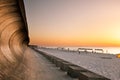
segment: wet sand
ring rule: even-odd
[[[40,54],[29,48],[28,48],[25,53],[26,63],[27,61],[26,72],[26,80],[75,80],[77,79],[73,79],[70,77],[64,72],[59,69],[53,64],[50,62]]]
[[[114,80],[120,80],[120,59],[116,57],[117,56],[111,54],[95,53],[88,53],[82,52],[80,53],[76,51],[69,51],[63,50],[51,49],[43,48],[45,49],[39,48],[37,49],[48,54],[53,55],[56,57],[60,58],[73,64],[77,65],[86,69],[95,73],[103,76],[109,79]]]

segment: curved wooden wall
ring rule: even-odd
[[[8,80],[12,80],[9,77],[19,65],[21,62],[24,55],[25,48],[26,48],[28,43],[29,43],[28,31],[26,19],[25,14],[24,5],[22,0],[0,0],[0,80],[6,80],[8,77]]]

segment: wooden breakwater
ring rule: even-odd
[[[70,77],[79,79],[80,80],[111,80],[105,77],[90,71],[84,68],[77,65],[73,64],[69,62],[59,58],[49,54],[41,51],[34,47],[30,47],[33,49],[44,56],[45,57],[51,62],[57,66],[55,67],[59,67],[62,71],[68,72],[67,73]]]

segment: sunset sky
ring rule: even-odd
[[[120,46],[120,0],[24,0],[25,4],[26,11],[28,24],[29,28],[30,44],[35,44],[43,46]]]

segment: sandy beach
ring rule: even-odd
[[[74,64],[85,68],[91,71],[103,76],[112,80],[120,80],[120,68],[119,70],[120,66],[120,59],[118,58],[115,57],[117,56],[110,54],[94,53],[80,53],[80,54],[77,52],[62,50],[52,49],[48,48],[50,49],[44,48],[39,48],[38,50],[42,51],[46,53],[50,54],[65,60]]]
[[[25,80],[77,80],[70,77],[64,72],[60,70],[54,65],[47,60],[47,59],[37,52],[29,48],[28,48],[25,53],[25,60],[26,64],[24,65],[26,65],[25,72]]]

